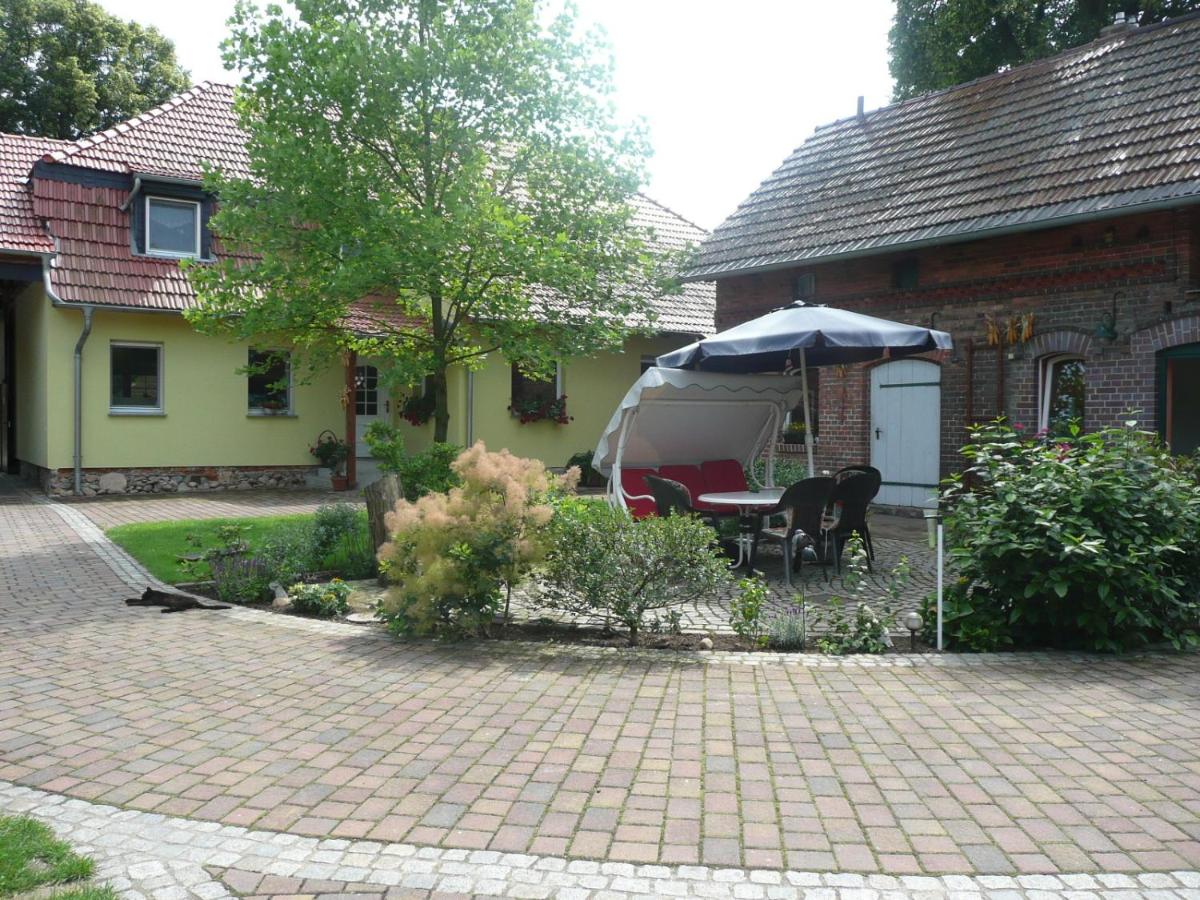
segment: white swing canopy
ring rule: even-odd
[[[734,459],[747,467],[767,450],[766,485],[772,485],[774,441],[787,413],[803,401],[799,377],[775,374],[745,375],[651,367],[629,389],[599,439],[592,466],[609,479],[610,492],[621,506],[620,473],[622,468],[654,468],[669,464],[698,464],[709,460]]]

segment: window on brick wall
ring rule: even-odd
[[[1052,434],[1062,434],[1067,432],[1073,422],[1077,422],[1082,428],[1085,424],[1086,365],[1082,357],[1067,355],[1054,355],[1042,359],[1039,368],[1039,430]]]

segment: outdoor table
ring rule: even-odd
[[[736,507],[739,513],[740,529],[738,539],[738,558],[733,568],[745,565],[748,569],[752,567],[752,557],[753,541],[758,529],[762,510],[776,506],[783,495],[783,488],[768,488],[757,492],[748,491],[717,492],[701,494],[697,499],[702,503],[717,506]]]

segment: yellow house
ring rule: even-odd
[[[327,482],[309,449],[324,430],[356,442],[358,457],[366,453],[360,434],[376,418],[401,424],[411,450],[430,443],[433,425],[411,426],[400,418],[401,397],[387,396],[376,380],[387,361],[362,359],[303,380],[292,376],[285,354],[199,334],[182,317],[196,301],[178,260],[213,256],[207,225],[214,199],[201,189],[202,162],[245,171],[244,140],[233,119],[231,88],[206,82],[142,116],[75,143],[0,134],[0,305],[3,309],[3,389],[0,393],[0,459],[5,469],[35,481],[51,494],[199,491],[302,486]],[[480,370],[451,372],[451,440],[462,444],[478,440],[561,467],[574,452],[593,447],[609,415],[646,360],[712,330],[716,295],[711,285],[697,284],[658,302],[658,335],[629,338],[623,352],[561,362],[555,385],[528,384],[501,357],[488,358]],[[638,213],[666,247],[698,243],[705,232],[645,197],[637,198]],[[565,394],[570,422],[522,422],[508,408],[526,392]],[[263,375],[239,374],[239,370],[266,353],[272,367]]]

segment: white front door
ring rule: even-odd
[[[935,500],[940,471],[940,366],[924,360],[898,360],[876,366],[871,373],[871,464],[882,473],[882,486],[876,502],[889,505],[917,507],[931,506]]]
[[[360,458],[369,458],[372,454],[364,439],[367,428],[375,421],[387,421],[389,417],[389,402],[379,380],[379,373],[376,366],[368,364],[361,364],[356,366],[355,381],[356,426],[356,456]]]

